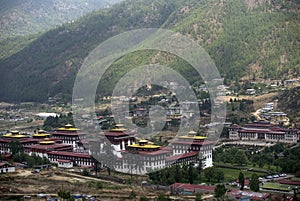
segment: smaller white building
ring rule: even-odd
[[[59,159],[57,165],[58,163],[58,167],[61,168],[73,168],[73,162],[71,160],[67,160]]]
[[[11,165],[7,162],[0,162],[0,173],[3,174],[1,173],[6,173],[15,172],[15,166]]]
[[[256,92],[256,90],[251,88],[246,90],[246,94],[250,95],[254,95]]]

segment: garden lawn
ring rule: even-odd
[[[254,172],[242,170],[227,168],[222,168],[219,167],[215,168],[221,170],[224,174],[224,181],[229,182],[236,181],[238,178],[240,171],[242,171],[244,175],[245,178],[251,178],[252,174],[257,174],[260,178],[260,176],[264,176],[267,174],[256,172]]]
[[[289,192],[287,191],[291,191],[297,186],[289,185],[281,184],[277,183],[267,182],[263,184],[262,188],[264,189],[273,190],[284,191]]]

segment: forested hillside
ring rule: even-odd
[[[42,33],[61,25],[65,23],[70,23],[87,14],[95,10],[106,8],[123,0],[70,0],[66,1],[62,0],[15,0],[11,1],[5,0],[0,0],[0,59],[8,57],[24,48],[35,39],[39,37]]]
[[[97,9],[106,7],[111,5],[111,1],[101,0],[11,0],[0,0],[0,33],[1,39],[11,37],[35,33],[54,27],[63,23],[72,21],[92,11]]]
[[[291,89],[283,91],[279,96],[279,102],[278,100],[279,106],[279,107],[282,111],[286,111],[288,114],[291,119],[292,117],[293,122],[299,122],[300,120],[300,87],[296,87]],[[299,124],[298,126],[300,126]]]
[[[156,0],[152,1],[142,0],[128,0],[105,10],[94,12],[72,23],[66,24],[41,35],[36,39],[24,38],[17,44],[22,44],[26,47],[10,57],[0,60],[0,99],[6,101],[45,101],[50,96],[60,95],[66,98],[70,98],[75,75],[83,61],[90,51],[103,41],[113,36],[128,30],[150,27],[159,27],[178,31],[191,37],[205,48],[214,60],[227,84],[233,83],[240,79],[256,80],[269,78],[282,79],[296,76],[300,74],[299,56],[300,52],[299,4],[298,0],[288,1],[280,0],[266,1],[244,0],[209,0],[204,1],[190,0]],[[153,62],[153,58],[161,63],[167,63],[185,75],[193,85],[196,80],[186,62],[167,54],[158,55],[153,51],[129,55],[114,64],[103,81],[104,86],[100,89],[99,93],[107,93],[122,74],[126,72],[136,64],[140,65]],[[8,41],[2,49],[12,44]]]

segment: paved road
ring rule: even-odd
[[[222,144],[218,145],[213,148],[214,150],[221,147],[225,145],[244,145],[253,146],[253,145],[257,146],[266,147],[270,147],[275,145],[275,143],[271,144],[273,143],[262,142],[256,141],[232,141],[228,142],[222,142]]]

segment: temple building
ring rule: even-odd
[[[30,155],[34,154],[41,157],[45,157],[48,158],[48,152],[53,151],[65,151],[72,152],[73,148],[72,145],[57,143],[53,139],[45,138],[45,139],[41,141],[37,144],[32,145],[24,146],[25,150],[25,152],[29,154]]]
[[[135,137],[137,133],[134,131],[130,131],[125,128],[123,124],[116,124],[115,127],[104,133],[104,135],[110,142],[113,146],[115,151],[117,151],[126,150],[126,147],[135,143]]]
[[[37,139],[50,138],[51,136],[51,134],[46,132],[45,130],[38,130],[37,133],[32,134],[32,137]]]
[[[35,139],[30,137],[30,136],[26,134],[22,134],[18,131],[16,130],[14,130],[9,133],[2,135],[2,137],[0,139],[0,153],[10,153],[10,145],[9,145],[11,141],[18,141],[22,146],[26,146],[36,144],[40,141],[39,139]]]
[[[199,161],[199,152],[192,151],[183,154],[177,155],[173,155],[166,158],[166,167],[169,167],[173,165],[177,165],[193,163],[199,165],[197,164]]]
[[[77,144],[78,141],[84,138],[87,134],[83,132],[79,131],[81,130],[72,126],[74,125],[68,124],[65,125],[65,126],[54,131],[50,133],[53,137],[53,138],[57,138],[61,140],[64,144],[68,144],[73,146],[73,148],[76,148]]]
[[[9,143],[13,140],[19,141],[24,148],[25,152],[30,155],[35,154],[41,157],[45,157],[49,159],[51,163],[57,164],[61,167],[68,168],[74,166],[94,166],[97,158],[102,166],[106,166],[121,172],[136,174],[145,174],[149,172],[169,167],[175,164],[179,165],[192,163],[196,164],[201,160],[203,169],[212,166],[212,152],[213,142],[209,141],[203,136],[197,136],[195,132],[191,132],[185,136],[180,136],[170,142],[170,145],[166,147],[156,145],[147,140],[136,140],[137,132],[125,129],[123,125],[118,124],[108,131],[101,133],[87,136],[87,134],[82,132],[78,129],[69,124],[50,133],[41,130],[31,135],[21,134],[17,131],[6,134],[0,139],[0,149],[2,153],[10,153],[10,148]]]
[[[136,139],[135,140],[136,132],[134,131],[130,131],[124,128],[125,127],[121,124],[116,124],[115,126],[108,131],[105,132],[95,136],[89,136],[85,139],[81,140],[77,142],[78,146],[77,145],[78,148],[73,151],[80,152],[84,152],[95,155],[99,156],[104,154],[107,150],[107,149],[111,150],[113,154],[117,157],[122,158],[121,151],[127,150],[126,149],[129,145],[133,145],[135,143]]]
[[[23,133],[22,135],[18,130],[13,130],[9,133],[7,133],[3,135],[4,138],[11,139],[20,139],[29,138],[30,136],[26,134]]]
[[[202,136],[198,136],[189,134],[189,135],[184,136],[180,136],[172,142],[172,144],[173,156],[177,156],[178,159],[187,161],[187,158],[189,158],[191,162],[195,162],[196,158],[197,158],[196,155],[203,160],[203,168],[211,167],[213,165],[212,162],[212,149],[214,145],[213,141],[208,141],[206,137]],[[171,162],[170,160],[169,163]]]
[[[146,174],[147,172],[157,170],[177,164],[181,165],[193,163],[195,165],[200,165],[204,168],[211,167],[212,165],[212,150],[214,143],[205,139],[207,138],[202,136],[198,136],[194,135],[181,136],[172,141],[170,146],[166,147],[162,147],[154,144],[146,140],[141,140],[137,143],[132,145],[128,145],[126,150],[122,152],[122,161],[116,169],[118,171],[129,173],[140,174]],[[202,164],[197,164],[201,161]]]
[[[278,126],[267,121],[258,121],[253,123],[247,124],[242,127],[235,124],[230,126],[229,129],[229,139],[234,140],[240,140],[257,141],[274,142],[293,143],[297,143],[300,139],[300,130],[296,129],[292,129],[284,128]]]
[[[127,173],[140,174],[145,174],[150,171],[158,170],[163,168],[166,167],[166,157],[171,155],[172,151],[167,147],[161,147],[153,144],[146,140],[141,140],[136,144],[128,145],[127,150],[122,152],[122,158],[123,162],[121,167],[116,167],[116,170],[119,171]]]
[[[52,151],[48,152],[48,158],[52,164],[53,163],[57,164],[60,162],[65,161],[63,162],[69,161],[67,162],[72,162],[72,166],[74,163],[74,165],[81,166],[90,167],[95,165],[95,159],[91,156],[93,155],[82,153],[78,153],[62,151]]]

